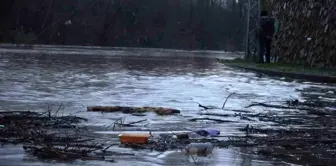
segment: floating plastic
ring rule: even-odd
[[[149,134],[119,134],[119,137],[121,144],[147,144],[150,136]]]
[[[199,130],[195,131],[198,135],[203,136],[219,136],[220,135],[220,131],[215,129],[201,129],[203,130]]]
[[[214,147],[213,146],[211,143],[192,143],[188,145],[187,144],[185,151],[187,155],[193,155],[202,157],[206,157],[212,154],[213,152]]]
[[[4,128],[5,126],[4,125],[0,125],[0,128]]]

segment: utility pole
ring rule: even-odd
[[[246,59],[246,60],[251,58],[251,56],[255,59],[259,52],[259,43],[256,34],[257,29],[259,25],[260,15],[260,0],[247,0],[245,1],[245,5],[246,13],[245,11],[246,17],[246,27],[245,46],[245,54],[244,59]]]

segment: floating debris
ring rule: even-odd
[[[223,123],[234,122],[229,120],[225,120],[210,118],[193,118],[188,120],[192,122],[201,121],[211,121],[219,123]]]
[[[158,115],[162,115],[160,116],[166,115],[170,115],[179,114],[180,112],[180,110],[168,108],[156,107],[130,107],[112,106],[94,106],[90,107],[87,107],[87,111],[98,112],[112,113],[113,112],[121,112],[127,114],[136,114],[134,113],[140,114],[138,113],[152,112],[156,113]]]
[[[107,158],[120,153],[107,151],[110,146],[119,146],[137,149],[148,149],[157,151],[178,150],[184,150],[186,155],[207,156],[212,154],[214,147],[227,148],[231,146],[238,147],[250,147],[250,153],[255,154],[259,154],[288,161],[292,163],[309,163],[313,165],[318,165],[322,163],[326,165],[333,165],[336,161],[334,157],[336,154],[335,148],[336,142],[336,117],[332,109],[316,109],[307,102],[298,103],[294,102],[289,104],[283,101],[283,105],[274,105],[262,103],[253,103],[250,107],[257,106],[281,109],[292,109],[306,110],[299,113],[291,111],[284,114],[279,114],[241,112],[233,114],[203,113],[203,117],[199,117],[185,120],[194,122],[201,121],[210,121],[219,123],[234,122],[224,119],[230,117],[239,117],[244,120],[251,121],[256,120],[275,123],[280,126],[299,126],[299,128],[275,129],[260,128],[249,125],[240,129],[245,132],[245,136],[220,136],[220,131],[216,129],[202,129],[181,134],[168,133],[155,136],[148,134],[129,134],[127,133],[119,135],[120,142],[114,143],[110,145],[105,145],[100,142],[111,142],[101,139],[92,139],[92,137],[84,136],[85,130],[77,124],[86,120],[86,119],[74,116],[52,116],[50,111],[43,113],[32,112],[28,111],[0,112],[0,143],[9,143],[22,144],[26,152],[41,159],[47,159],[67,161],[72,161],[76,159],[87,160],[107,160]],[[148,112],[153,112],[159,115],[172,115],[180,112],[179,110],[157,107],[101,107],[88,107],[87,111],[110,112],[121,112],[140,116],[144,115]],[[113,129],[117,126],[122,127],[139,127],[146,123],[146,119],[125,123],[125,116],[110,124],[106,129],[113,125]],[[119,154],[131,156],[135,154],[133,154]],[[198,136],[193,138],[191,133]],[[221,139],[216,139],[216,136],[221,137]],[[218,118],[208,118],[214,116]],[[211,138],[205,136],[212,136]]]
[[[180,140],[186,140],[190,139],[189,133],[184,133],[180,134],[176,134],[172,137],[177,139]]]
[[[81,136],[79,131],[83,128],[78,127],[76,124],[87,120],[83,118],[75,116],[51,116],[50,111],[46,113],[41,113],[26,111],[8,111],[4,112],[0,112],[2,119],[1,123],[4,127],[0,128],[0,142],[3,143],[23,144],[23,148],[27,153],[42,159],[46,159],[66,161],[72,161],[77,159],[86,160],[105,160],[104,156],[93,155],[90,153],[97,151],[101,151],[105,149],[103,145],[97,143],[94,139]],[[55,130],[56,128],[60,130]]]
[[[191,143],[187,145],[185,149],[185,153],[188,155],[194,155],[202,157],[206,157],[212,154],[214,147],[212,144],[212,143],[207,142],[205,143]]]
[[[209,136],[219,136],[220,135],[220,131],[215,129],[203,129],[195,131],[198,135],[202,136],[206,136],[204,137]]]
[[[147,144],[150,136],[149,134],[119,134],[119,138],[121,143],[124,144]]]

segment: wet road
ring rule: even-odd
[[[55,110],[62,102],[65,106],[61,113],[67,114],[72,113],[89,119],[88,126],[102,126],[110,124],[116,118],[126,116],[126,121],[136,121],[144,118],[120,114],[106,114],[87,112],[83,106],[98,105],[153,106],[171,107],[182,110],[181,116],[159,117],[151,113],[146,117],[149,123],[146,127],[138,128],[132,128],[128,130],[144,130],[148,129],[162,131],[177,131],[189,128],[214,127],[219,129],[223,135],[238,135],[243,134],[235,129],[252,123],[231,117],[228,119],[237,123],[231,123],[217,124],[209,122],[194,123],[186,121],[186,117],[199,117],[198,113],[201,111],[197,103],[221,107],[224,100],[232,92],[237,93],[230,98],[225,107],[227,113],[236,113],[230,110],[244,110],[254,112],[265,112],[262,108],[245,109],[245,106],[254,101],[281,101],[296,98],[304,101],[308,97],[299,91],[313,87],[318,89],[333,88],[329,85],[314,84],[309,82],[285,81],[281,79],[273,79],[253,73],[230,68],[216,62],[215,57],[230,58],[234,54],[214,53],[163,51],[140,49],[142,50],[110,50],[74,48],[61,48],[53,47],[30,51],[20,50],[0,49],[0,104],[7,109],[14,110],[25,110],[46,111],[49,103]],[[286,165],[282,162],[263,158],[259,156],[244,155],[244,149],[216,149],[212,158],[199,162],[203,165],[239,165],[243,166],[260,165]],[[192,161],[178,152],[162,153],[143,151],[139,151],[134,158],[116,159],[119,163],[113,165],[193,165]],[[7,165],[55,165],[55,163],[43,163],[24,155],[22,148],[18,147],[5,147],[0,149],[1,159]],[[87,162],[80,161],[66,165],[109,165],[109,163],[101,162]],[[102,134],[114,141],[117,133]],[[256,122],[252,125],[261,126],[271,126],[271,124]],[[213,110],[219,112],[224,110]],[[129,151],[127,148],[122,151]]]

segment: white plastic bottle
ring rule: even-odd
[[[206,157],[212,154],[214,148],[212,144],[213,143],[192,143],[188,145],[187,145],[185,149],[186,156],[187,155],[192,155]]]

